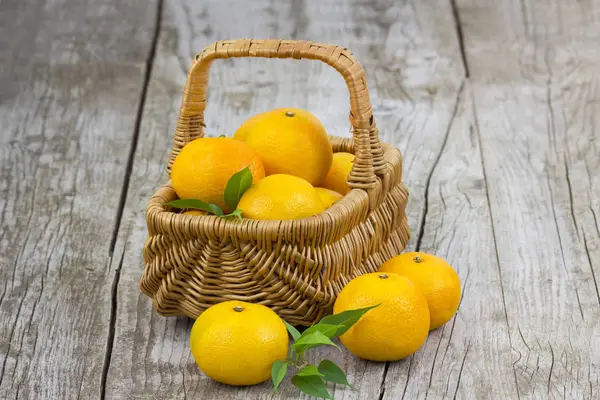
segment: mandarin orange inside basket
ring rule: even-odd
[[[149,201],[146,212],[146,220],[149,234],[143,250],[145,267],[140,284],[141,290],[152,299],[157,312],[165,316],[185,315],[194,318],[211,305],[232,299],[258,303],[268,306],[293,325],[311,325],[330,312],[338,292],[354,277],[377,270],[380,265],[403,250],[410,236],[405,213],[408,193],[402,182],[402,156],[397,148],[380,142],[372,111],[364,70],[346,48],[306,41],[241,39],[215,42],[197,55],[188,75],[173,144],[167,168],[168,174],[176,156],[188,142],[203,136],[204,114],[210,64],[213,60],[240,57],[288,58],[321,60],[334,68],[343,75],[349,89],[352,138],[330,137],[334,152],[350,152],[356,156],[348,182],[350,190],[346,196],[322,213],[313,217],[290,221],[228,220],[214,216],[193,216],[172,212],[167,203],[178,198],[169,182],[160,188]]]

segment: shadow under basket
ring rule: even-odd
[[[157,313],[167,316],[185,315],[194,319],[210,306],[226,300],[238,300],[262,304],[271,308],[290,324],[308,326],[330,313],[337,295],[350,280],[365,273],[375,272],[385,261],[401,253],[410,238],[405,211],[409,192],[402,183],[402,157],[399,150],[381,142],[371,112],[371,106],[363,70],[348,50],[334,45],[325,45],[307,41],[242,39],[214,43],[198,55],[188,75],[174,141],[167,169],[168,173],[176,156],[187,143],[202,136],[209,66],[214,59],[236,57],[301,58],[321,60],[332,66],[344,76],[350,92],[350,121],[352,125],[352,138],[330,137],[334,152],[350,152],[356,156],[348,181],[350,190],[346,196],[319,215],[297,220],[281,221],[224,219],[213,215],[199,216],[174,213],[167,203],[178,198],[170,182],[158,189],[147,205],[146,220],[149,234],[143,250],[145,267],[140,284],[141,290],[152,299]]]

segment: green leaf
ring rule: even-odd
[[[243,211],[244,210],[236,209],[230,214],[241,220],[242,220],[242,215]]]
[[[209,208],[211,209],[212,214],[222,217],[224,214],[223,210],[218,206],[214,204],[209,204]]]
[[[303,335],[305,335],[318,331],[322,333],[326,336],[330,338],[334,337],[337,332],[341,327],[342,329],[342,325],[334,325],[318,323],[306,329],[303,333]]]
[[[337,345],[331,341],[331,339],[319,331],[316,331],[305,335],[304,332],[292,346],[292,350],[293,350],[297,353],[301,353],[308,349],[322,345],[330,345],[334,346],[339,349]]]
[[[223,210],[218,206],[214,204],[208,204],[201,200],[195,199],[177,199],[166,204],[175,208],[184,209],[197,209],[205,211],[212,214],[220,216],[224,216]]]
[[[224,216],[224,218],[238,218],[239,220],[243,220],[242,215],[243,210],[236,209],[231,213]]]
[[[231,209],[236,209],[237,205],[243,194],[252,184],[253,178],[252,174],[248,166],[232,176],[228,181],[224,193],[224,200],[226,205]]]
[[[300,389],[301,391],[310,396],[313,396],[319,398],[325,398],[330,400],[334,400],[333,399],[327,390],[325,383],[321,377],[317,376],[299,376],[297,375],[292,378],[292,384]]]
[[[224,138],[227,136],[223,134],[222,134],[217,137],[219,138]]]
[[[285,376],[287,371],[288,363],[287,361],[276,360],[272,365],[272,380],[275,390],[277,390]]]
[[[332,361],[326,359],[322,360],[318,367],[318,371],[322,374],[321,376],[327,381],[336,383],[348,386],[351,386],[343,370]]]
[[[296,376],[319,376],[323,377],[324,376],[315,365],[310,364],[308,365],[307,365],[301,369],[296,373]]]
[[[300,339],[301,334],[297,329],[288,323],[284,320],[282,320],[288,331],[294,340],[295,341],[297,341],[299,337]]]
[[[329,315],[323,318],[319,323],[320,324],[339,325],[340,327],[334,336],[339,336],[346,332],[351,327],[357,322],[358,322],[363,315],[370,310],[379,306],[379,304],[372,306],[368,307],[354,310],[349,310],[333,315]]]

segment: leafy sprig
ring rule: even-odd
[[[343,370],[331,360],[324,359],[317,365],[306,362],[305,353],[309,349],[324,345],[333,346],[340,349],[332,340],[346,332],[368,311],[379,306],[379,304],[369,307],[345,311],[341,313],[324,317],[316,324],[308,328],[302,333],[284,320],[284,323],[294,342],[291,347],[291,352],[287,359],[274,362],[272,366],[272,382],[276,391],[291,367],[297,370],[291,380],[292,384],[308,395],[319,398],[333,399],[328,390],[326,383],[329,382],[344,385],[351,387]]]
[[[227,206],[234,211],[226,215],[222,208],[215,204],[210,204],[198,199],[177,199],[166,204],[170,206],[181,209],[195,209],[204,211],[210,214],[225,218],[237,218],[241,220],[243,210],[237,209],[237,206],[242,196],[248,188],[252,185],[253,177],[248,166],[232,176],[227,182],[224,193],[224,201]]]

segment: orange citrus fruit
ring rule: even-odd
[[[237,130],[234,135],[234,139],[242,141],[246,141],[245,140],[249,133],[253,131],[255,125],[264,118],[270,114],[268,112],[264,112],[253,116],[247,119]]]
[[[343,198],[343,195],[335,191],[328,189],[319,187],[315,188],[325,208],[329,208],[332,204],[338,201]]]
[[[289,341],[286,327],[277,314],[266,306],[238,301],[227,301],[212,306],[202,313],[195,322],[191,331],[190,340],[191,352],[199,368],[209,377],[219,382],[231,385],[241,386],[258,384],[267,380],[271,377],[271,366],[277,360],[283,360],[287,358]]]
[[[243,211],[243,216],[250,219],[277,220],[288,220],[309,217],[321,213],[325,208],[314,187],[304,179],[291,175],[283,174],[269,175],[253,185],[243,194],[237,207]]]
[[[382,265],[378,271],[396,273],[409,279],[419,287],[427,299],[430,313],[430,329],[434,330],[441,326],[451,319],[458,309],[461,296],[461,286],[459,278],[454,269],[442,258],[422,252],[407,252],[391,259]]]
[[[358,277],[349,282],[340,292],[334,305],[334,314],[349,310],[363,308],[379,304],[380,305],[364,314],[359,321],[340,337],[341,341],[348,350],[359,358],[375,361],[396,361],[411,355],[419,349],[427,338],[429,329],[429,313],[426,299],[417,286],[406,278],[392,273],[370,273]]]
[[[327,175],[322,184],[323,187],[333,190],[344,195],[350,190],[348,187],[347,180],[352,168],[355,157],[354,154],[343,152],[338,152],[333,154],[333,158],[331,167]]]
[[[207,215],[207,212],[206,212],[202,210],[197,210],[193,209],[195,210],[189,210],[184,212],[183,214],[187,215],[200,216]]]
[[[328,136],[324,127],[317,117],[305,110],[294,108],[279,108],[255,116],[246,121],[235,133],[234,138],[245,142],[256,152],[262,161],[267,175],[280,174],[290,174],[304,179],[313,185],[317,185],[321,183],[329,171],[332,160],[332,151]]]
[[[232,211],[227,208],[224,202],[224,189],[231,176],[248,166],[253,176],[253,183],[265,176],[264,168],[261,161],[253,150],[242,142],[229,138],[202,138],[196,139],[186,145],[177,156],[172,166],[171,175],[173,187],[179,198],[189,198],[198,199],[210,204],[216,204],[228,212]]]

